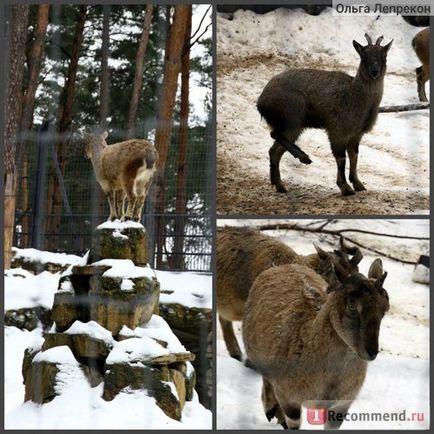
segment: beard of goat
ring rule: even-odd
[[[271,128],[270,136],[275,140],[269,151],[271,184],[275,186],[278,192],[283,193],[287,191],[281,180],[279,166],[283,154],[287,151],[304,164],[310,164],[312,159],[294,143],[305,128],[317,128],[325,130],[330,141],[332,152],[337,162],[337,184],[344,196],[366,189],[358,177],[357,166],[359,144],[363,135],[372,129],[375,123],[383,93],[383,86],[387,55],[392,43],[380,47],[383,37],[378,38],[374,45],[369,35],[365,34],[368,43],[366,47],[353,40],[353,45],[360,57],[360,64],[355,78],[343,72],[308,69],[290,69],[272,78],[258,98],[257,109]],[[350,162],[349,179],[355,189],[348,184],[345,176],[346,152]]]

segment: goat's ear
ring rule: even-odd
[[[328,258],[329,256],[329,254],[323,250],[315,243],[313,243],[314,246],[317,252],[319,257],[324,260]]]
[[[375,279],[379,279],[383,274],[383,266],[382,262],[380,258],[377,258],[371,265],[368,274],[368,278]]]
[[[385,53],[389,53],[388,52],[393,42],[393,38],[387,45],[383,46],[383,51],[384,49]]]
[[[363,50],[363,46],[357,42],[358,41],[353,40],[353,45],[355,49],[358,53],[360,55],[362,54]]]
[[[106,139],[108,136],[108,132],[106,131],[104,131],[101,135],[103,139]]]

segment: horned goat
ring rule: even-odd
[[[366,374],[367,362],[375,359],[379,350],[378,338],[381,321],[389,307],[388,295],[383,286],[387,273],[383,272],[381,259],[376,259],[371,265],[367,278],[359,273],[352,274],[340,283],[328,284],[318,273],[303,265],[285,265],[264,271],[254,282],[247,301],[243,318],[243,339],[248,357],[263,377],[262,399],[265,413],[269,420],[275,416],[284,427],[299,428],[301,404],[306,401],[321,401],[322,405],[338,414],[344,415],[361,388]],[[343,420],[342,416],[327,421],[326,428],[338,428]]]
[[[296,263],[306,265],[324,277],[328,283],[332,283],[337,276],[338,280],[345,279],[348,275],[358,271],[358,264],[362,258],[361,251],[357,248],[350,248],[342,243],[340,249],[332,252],[325,252],[320,247],[315,245],[317,253],[305,256],[299,255],[290,247],[274,238],[264,234],[259,231],[246,228],[223,227],[217,229],[217,310],[226,346],[231,357],[241,361],[242,354],[235,335],[232,322],[242,320],[245,305],[251,286],[256,278],[265,270],[285,264]],[[348,254],[354,255],[351,259]]]
[[[270,180],[279,192],[287,192],[281,180],[279,163],[286,150],[305,164],[311,164],[310,157],[294,143],[305,128],[320,128],[326,130],[337,165],[337,184],[343,195],[350,195],[357,191],[366,190],[357,173],[357,163],[360,140],[365,133],[371,130],[375,123],[383,93],[383,83],[386,70],[386,60],[392,41],[384,46],[380,46],[382,36],[373,44],[371,38],[365,33],[368,45],[364,46],[353,40],[353,45],[361,59],[356,76],[351,76],[342,72],[310,69],[291,69],[276,76],[267,84],[258,99],[256,107],[271,129],[270,135],[275,141],[269,151],[270,163]],[[345,176],[346,152],[348,153],[350,164],[349,179],[355,190],[348,184]]]

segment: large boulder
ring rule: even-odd
[[[73,324],[75,320],[86,322],[92,320],[116,335],[124,325],[134,328],[147,322],[158,309],[159,293],[159,285],[152,270],[148,267],[137,267],[131,260],[106,260],[83,266],[76,266],[72,268],[72,274],[64,276],[60,279],[58,291],[55,295],[52,313],[52,319],[56,324],[56,332],[63,332]]]
[[[97,229],[93,232],[90,256],[90,262],[95,262],[104,259],[130,259],[137,265],[145,265],[149,262],[148,237],[146,230],[140,223],[130,222],[120,223],[122,222],[106,222],[96,228]]]
[[[58,375],[63,372],[67,374],[73,369],[79,369],[80,365],[74,357],[68,346],[61,346],[41,352],[37,352],[33,357],[30,364],[27,368],[25,374],[25,401],[31,400],[36,403],[41,404],[47,403],[60,394],[61,389],[59,386]]]
[[[47,329],[52,326],[51,311],[43,306],[37,306],[28,308],[14,309],[7,310],[4,317],[6,326],[13,326],[18,328],[24,330],[32,331],[40,325],[45,329]]]

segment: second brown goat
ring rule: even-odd
[[[326,252],[319,247],[315,245],[317,253],[305,256],[298,255],[295,251],[285,244],[270,236],[264,234],[259,231],[248,228],[225,227],[217,229],[217,311],[226,346],[231,357],[242,360],[242,353],[235,335],[232,322],[242,320],[245,305],[252,285],[256,278],[264,271],[270,268],[286,264],[299,264],[307,266],[319,274],[330,284],[336,280],[341,281],[350,275],[358,271],[358,265],[362,258],[362,254],[358,248],[349,248],[342,243],[340,250]],[[349,255],[353,255],[351,259]]]

